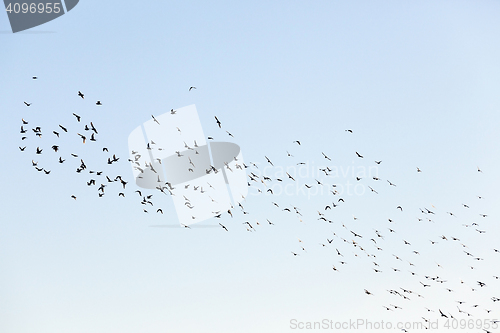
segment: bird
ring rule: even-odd
[[[82,138],[84,145],[86,141],[86,137],[78,133],[77,134]]]
[[[33,103],[28,103],[25,101],[24,100],[24,104],[28,107]]]
[[[363,158],[362,154],[361,156],[356,150],[356,154],[359,158]]]
[[[55,131],[53,131],[54,134],[58,137],[59,137],[59,133]]]
[[[221,123],[215,115],[215,118],[216,122],[219,127],[220,129],[221,127]]]
[[[293,143],[298,143],[296,144],[301,145],[300,141],[296,140],[297,141],[293,141]]]
[[[160,124],[154,116],[153,114],[152,117],[152,118],[154,121],[155,122],[160,125]]]
[[[73,114],[76,118],[79,123],[81,119],[81,116],[78,115],[74,113]]]
[[[77,198],[75,195],[71,195],[71,199],[72,197],[75,201]]]
[[[78,91],[78,96],[82,98],[83,100],[84,98],[84,94],[80,91]]]
[[[351,133],[352,133],[354,132],[350,129],[346,129],[345,131]]]
[[[381,164],[382,161],[381,160],[379,161],[375,161],[376,164]]]
[[[418,166],[417,168],[417,172],[422,172],[421,169],[420,170]]]
[[[39,149],[41,148],[37,147],[36,152],[36,154],[41,154],[43,150],[44,149]]]
[[[98,100],[96,103],[96,105],[101,106],[102,105],[101,101]]]
[[[99,134],[98,133],[92,122],[90,122],[91,127],[92,131],[96,132],[95,133],[95,134]]]
[[[22,147],[19,147],[20,150],[23,151],[26,149],[26,146]]]
[[[28,121],[27,121],[23,119],[22,118],[22,122],[24,125],[28,124]]]
[[[37,79],[37,76],[33,76],[32,79],[35,80]]]
[[[192,89],[196,89],[197,88],[193,86],[192,85],[189,89],[190,92]]]
[[[64,126],[60,125],[59,126],[64,132],[68,132],[68,131]]]
[[[267,156],[265,156],[266,159],[268,163],[272,165],[273,167],[274,165],[273,164]]]

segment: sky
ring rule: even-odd
[[[83,0],[67,14],[45,24],[13,34],[6,14],[0,14],[0,87],[2,178],[0,230],[0,332],[261,332],[332,331],[336,329],[300,329],[298,323],[359,321],[402,323],[440,320],[437,332],[449,332],[440,310],[451,320],[474,319],[474,331],[484,332],[479,325],[500,317],[500,287],[499,225],[499,178],[500,70],[500,3],[493,1],[270,1],[177,1],[145,3]],[[154,207],[141,206],[129,159],[128,136],[135,128],[161,114],[195,104],[205,136],[239,145],[248,175],[252,172],[260,178],[252,184],[241,208],[186,228],[181,226],[171,197],[152,190]],[[128,182],[124,198],[117,195],[122,185],[109,183],[104,197],[85,183],[94,176],[86,171],[75,173],[83,157],[90,170],[101,170],[111,178],[120,175]],[[98,130],[97,141],[83,144],[79,134],[91,120]],[[27,120],[27,140],[21,140],[21,119]],[[32,160],[52,172],[47,175],[32,167]],[[109,166],[105,160],[114,154],[121,160]],[[31,128],[42,127],[42,138],[36,137]],[[50,149],[55,143],[60,146],[59,154]],[[341,331],[370,331],[363,327]],[[80,124],[71,113],[82,116]],[[68,127],[64,134],[58,124]]]

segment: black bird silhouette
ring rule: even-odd
[[[96,132],[95,133],[95,134],[99,134],[98,133],[92,122],[90,122],[91,127],[92,131]]]
[[[197,88],[193,86],[192,85],[189,89],[190,92],[192,89],[196,89]]]
[[[100,105],[99,106],[103,104],[98,100],[96,103],[96,105]]]
[[[23,151],[26,149],[26,146],[22,147],[19,147],[20,150]]]
[[[216,121],[218,126],[219,126],[220,129],[221,127],[221,123],[215,115],[215,117]]]
[[[80,122],[81,116],[78,115],[74,113],[73,114],[76,118],[78,122]]]
[[[78,96],[82,98],[83,100],[84,98],[84,94],[80,91],[78,91]]]
[[[33,103],[28,103],[25,101],[24,100],[24,104],[28,107]]]
[[[68,131],[64,126],[60,125],[59,126],[64,132],[68,132]]]
[[[84,145],[86,141],[86,137],[78,133],[77,134],[82,138]]]
[[[54,134],[58,137],[59,137],[59,133],[55,131],[53,131]]]
[[[359,158],[363,158],[362,154],[361,156],[357,151],[356,154]]]
[[[160,124],[154,116],[155,115],[152,115],[152,119],[158,124],[160,125]]]
[[[41,149],[38,147],[37,146],[36,154],[41,154],[43,150],[44,149]]]

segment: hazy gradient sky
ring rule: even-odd
[[[0,14],[0,87],[2,179],[0,230],[0,333],[107,332],[292,332],[290,320],[306,321],[371,319],[397,322],[439,318],[438,308],[460,319],[469,317],[458,313],[456,301],[476,319],[500,319],[500,302],[493,302],[490,297],[500,297],[499,255],[499,202],[500,78],[500,3],[493,1],[251,1],[109,2],[82,0],[69,14],[25,32],[11,34],[7,14]],[[298,172],[297,162],[306,162],[309,176],[296,178],[302,190],[317,180],[344,188],[342,204],[329,191],[258,195],[253,188],[243,205],[250,215],[239,213],[199,224],[218,227],[180,228],[171,198],[155,194],[155,209],[161,206],[166,214],[144,213],[128,163],[127,137],[133,129],[157,115],[195,103],[206,135],[240,145],[245,162],[256,162],[261,176],[268,156],[276,167],[265,172],[272,178],[283,177],[282,187],[292,183],[283,172]],[[90,166],[130,180],[125,199],[117,196],[119,185],[111,184],[102,198],[84,184],[92,176],[73,172],[80,163],[68,153],[80,154]],[[83,145],[76,133],[90,120],[99,128],[98,142]],[[426,297],[405,300],[386,291],[405,287]],[[106,166],[103,146],[122,159],[118,164]],[[339,177],[327,177],[317,169],[327,166],[338,169]],[[52,171],[49,176],[38,172],[31,165],[32,158]],[[20,141],[21,118],[28,120],[28,139]],[[62,123],[70,132],[58,139],[51,133]],[[376,259],[340,239],[355,240]],[[41,125],[44,137],[36,138],[30,128]],[[438,276],[447,283],[430,282],[424,276]],[[340,206],[325,212],[323,208],[334,200]],[[257,231],[247,233],[244,222],[251,222]],[[348,186],[359,185],[358,194],[346,192]],[[463,253],[464,249],[485,260],[477,261]],[[318,220],[320,209],[333,223]],[[61,145],[60,155],[50,150],[53,144]],[[435,211],[434,215],[420,213],[424,207]],[[81,114],[83,123],[77,123],[72,113]],[[42,156],[34,153],[37,145],[44,148]],[[374,172],[382,181],[374,181],[367,170]],[[386,311],[390,303],[404,308]],[[356,173],[365,171],[361,181],[355,181]],[[488,285],[481,289],[476,282],[483,279]],[[221,120],[223,129],[218,129],[214,116]],[[383,272],[374,273],[374,260]],[[76,96],[79,90],[85,94],[85,101]],[[228,227],[228,233],[218,226],[218,221]],[[68,160],[63,164],[56,163],[59,156]],[[380,252],[369,238],[376,238]],[[304,216],[292,212],[295,205]],[[364,236],[354,238],[350,230]],[[374,229],[385,236],[379,240]],[[419,281],[433,285],[423,288]]]

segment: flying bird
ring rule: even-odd
[[[220,129],[221,127],[221,123],[215,115],[216,122],[219,127]]]
[[[78,91],[78,96],[82,98],[83,100],[84,98],[84,94],[80,91]]]
[[[86,141],[86,137],[85,136],[78,133],[77,134],[82,138],[84,145]]]
[[[158,124],[160,125],[160,124],[154,116],[155,115],[152,115],[152,119]]]

